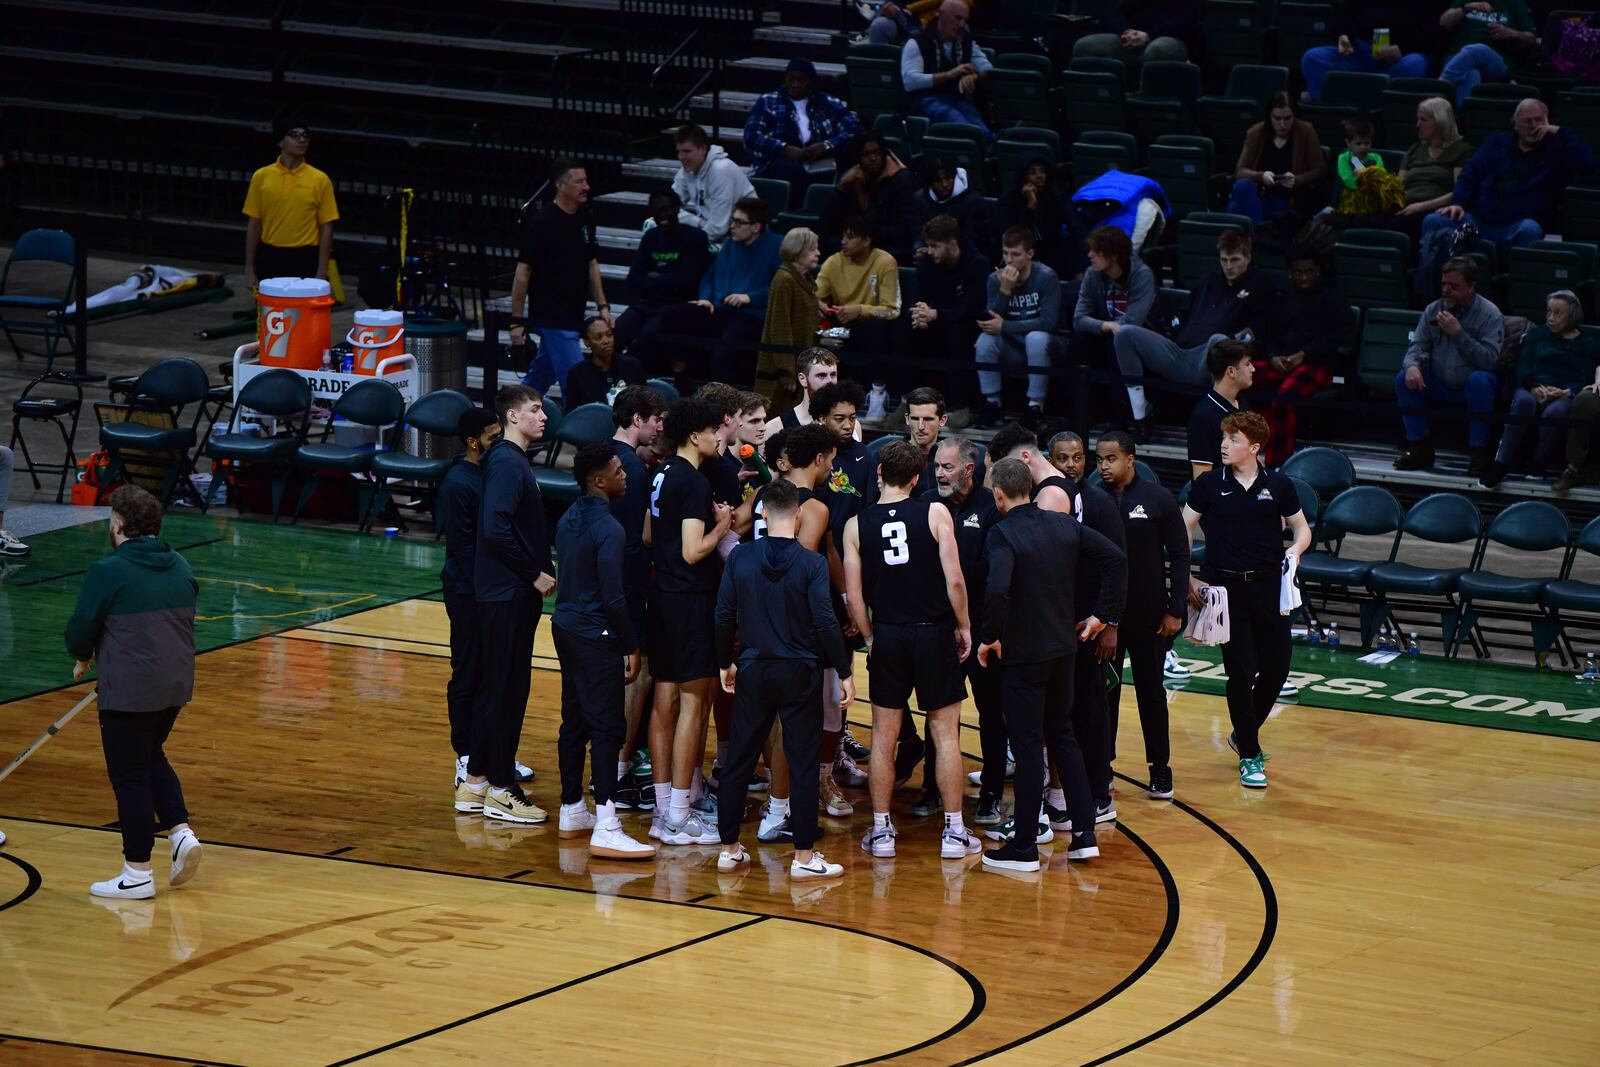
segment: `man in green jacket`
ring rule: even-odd
[[[157,823],[168,829],[172,855],[169,884],[176,887],[190,880],[198,868],[202,848],[190,826],[179,779],[163,753],[163,745],[182,706],[192,698],[194,682],[194,624],[197,584],[188,562],[159,538],[163,507],[152,494],[130,484],[112,494],[109,533],[115,551],[89,567],[65,635],[68,651],[76,658],[75,680],[98,663],[99,712],[104,753],[117,804],[125,864],[119,876],[92,884],[89,892],[98,897],[147,900],[156,894],[150,860]]]

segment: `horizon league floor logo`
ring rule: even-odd
[[[1311,672],[1291,671],[1289,678],[1303,693],[1319,693],[1377,701],[1381,700],[1421,707],[1448,707],[1460,711],[1530,717],[1543,715],[1566,722],[1587,725],[1600,721],[1600,707],[1569,707],[1559,700],[1529,700],[1521,696],[1478,693],[1438,686],[1412,686],[1397,692],[1389,692],[1392,683],[1373,678],[1328,676]],[[1228,674],[1221,663],[1179,657],[1179,662],[1192,670],[1192,679],[1226,680]]]

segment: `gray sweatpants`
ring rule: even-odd
[[[1055,335],[1043,330],[1024,333],[980,334],[975,347],[975,360],[981,390],[986,397],[998,399],[1002,392],[1002,375],[997,368],[1003,365],[1019,365],[1025,362],[1028,367],[1048,369],[1052,362],[1051,354],[1055,344]],[[1043,405],[1048,391],[1048,375],[1030,373],[1028,377],[1027,398],[1030,404]]]
[[[1151,375],[1189,385],[1209,385],[1211,380],[1206,364],[1206,356],[1212,344],[1226,339],[1226,335],[1214,335],[1202,344],[1186,349],[1169,339],[1145,327],[1127,326],[1115,332],[1113,346],[1118,366],[1124,376],[1133,378]]]
[[[4,446],[0,446],[0,515],[4,512],[12,482],[14,466],[14,454],[11,448]]]

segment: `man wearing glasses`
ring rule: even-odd
[[[334,222],[340,217],[329,176],[306,162],[310,132],[303,123],[282,120],[274,127],[280,155],[274,163],[257,170],[252,177],[242,211],[248,218],[245,246],[245,280],[254,291],[261,278],[286,277],[327,278]]]

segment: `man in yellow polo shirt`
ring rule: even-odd
[[[332,225],[339,217],[330,177],[306,162],[310,130],[296,122],[283,122],[277,126],[279,159],[253,173],[243,210],[248,220],[245,247],[245,270],[247,282],[254,290],[262,277],[313,277],[326,280],[332,244]]]

